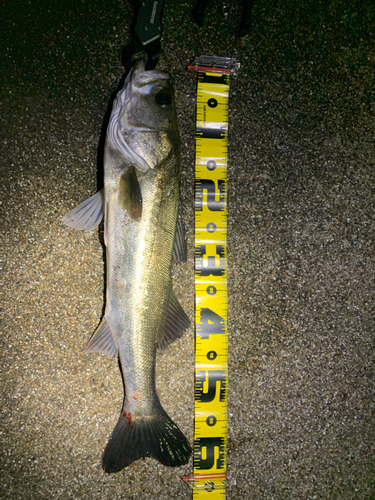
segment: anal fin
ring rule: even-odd
[[[100,324],[93,335],[85,348],[84,353],[98,352],[103,353],[111,357],[118,357],[118,349],[115,343],[105,316],[104,316]]]
[[[172,288],[171,289],[169,301],[169,307],[165,324],[165,327],[158,341],[158,346],[161,350],[165,349],[168,345],[172,343],[183,335],[184,331],[189,327],[190,321],[179,302]]]

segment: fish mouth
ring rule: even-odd
[[[133,65],[131,72],[135,75],[137,74],[144,73],[150,76],[155,78],[166,79],[170,79],[170,77],[169,73],[159,70],[154,69],[152,70],[145,70],[146,60],[143,58],[139,58],[141,59],[137,59]]]
[[[141,58],[141,59],[136,60],[133,66],[126,79],[125,85],[129,85],[130,89],[136,90],[142,94],[146,95],[150,93],[160,80],[170,80],[171,78],[170,74],[166,72],[159,70],[150,70],[146,71],[145,68],[146,63],[145,59]]]
[[[143,58],[139,58],[141,59],[137,59],[133,65],[133,70],[135,73],[144,72],[145,70],[146,60]]]

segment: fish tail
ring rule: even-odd
[[[145,417],[137,416],[134,418],[131,413],[127,411],[126,403],[119,419],[119,420],[105,449],[102,460],[102,467],[108,473],[118,472],[139,458],[152,457],[167,466],[176,467],[187,463],[192,450],[185,436],[170,418],[161,406],[152,415]]]

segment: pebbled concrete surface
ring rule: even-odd
[[[182,147],[182,192],[189,251],[188,263],[175,269],[176,292],[191,319],[194,314],[194,212],[194,139],[196,75],[186,70],[190,57],[204,53],[237,57],[242,66],[239,76],[232,79],[230,100],[228,260],[230,356],[229,369],[228,499],[374,499],[374,177],[374,7],[369,0],[353,7],[350,2],[255,2],[253,32],[243,40],[234,37],[240,14],[240,3],[234,0],[225,4],[210,2],[204,28],[195,27],[189,16],[194,2],[169,1],[165,10],[162,67],[174,73]],[[1,387],[1,499],[57,499],[190,499],[192,494],[181,478],[192,471],[192,463],[178,469],[168,469],[152,460],[139,461],[116,475],[105,475],[100,468],[101,453],[116,422],[124,393],[117,362],[99,355],[85,356],[81,352],[101,318],[105,280],[100,230],[82,234],[64,227],[59,220],[67,211],[96,191],[101,168],[98,146],[108,103],[123,74],[119,55],[128,40],[132,9],[128,1],[30,2],[3,2],[1,98],[1,138],[2,210],[1,221],[3,301]],[[194,339],[192,328],[158,360],[158,387],[165,409],[193,441]]]

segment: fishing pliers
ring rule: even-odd
[[[137,0],[131,31],[132,33],[132,40],[125,48],[123,54],[123,63],[126,69],[129,70],[137,58],[147,56],[146,70],[151,70],[155,68],[161,53],[162,18],[165,2],[165,0]],[[242,0],[243,4],[241,24],[237,33],[237,37],[242,37],[248,34],[251,28],[251,20],[253,0]],[[202,26],[205,12],[209,0],[197,0],[194,8],[192,12],[192,17],[198,26]]]
[[[252,18],[252,10],[253,0],[242,0],[242,17],[240,25],[237,34],[238,37],[243,37],[247,35],[251,30]],[[197,0],[194,8],[192,14],[193,19],[199,27],[203,26],[204,22],[204,17],[205,13],[209,0]]]
[[[132,40],[125,48],[123,54],[123,64],[128,71],[131,68],[135,59],[142,55],[147,55],[146,70],[151,70],[155,68],[161,53],[162,17],[164,8],[165,0],[146,0],[137,2],[132,25]]]

